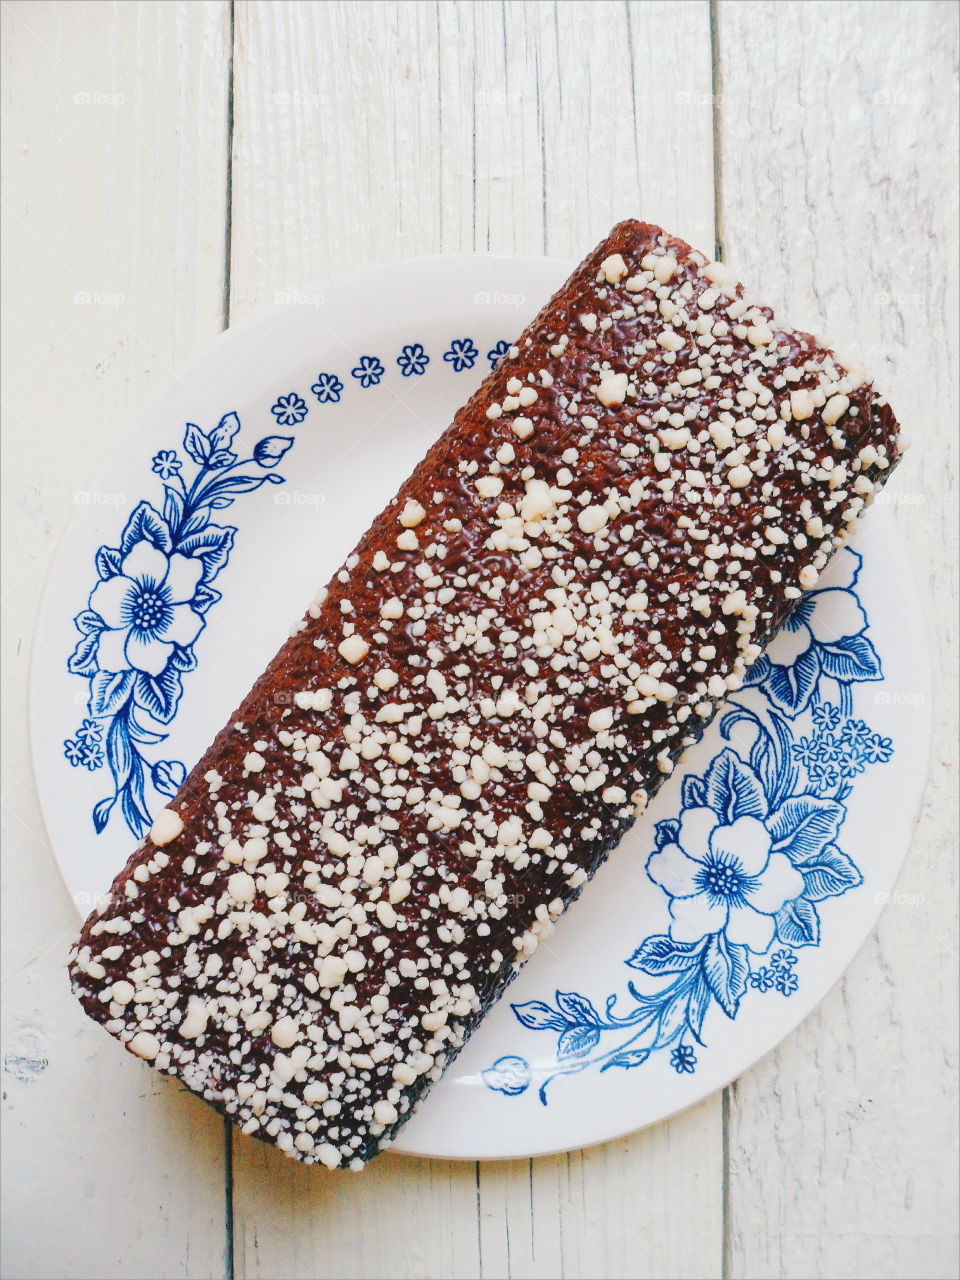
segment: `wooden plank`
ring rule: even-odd
[[[401,5],[271,3],[241,0],[236,9],[232,254],[233,318],[350,267],[407,256],[476,250],[580,256],[618,218],[630,214],[659,219],[710,249],[714,241],[710,37],[707,4],[408,3]],[[237,1277],[598,1276],[715,1276],[721,1267],[721,1103],[715,1098],[667,1124],[603,1147],[559,1157],[480,1165],[385,1156],[356,1178],[303,1168],[247,1139],[237,1138],[233,1154]]]
[[[12,1277],[205,1277],[225,1274],[224,1136],[221,1121],[199,1102],[143,1068],[84,1017],[67,989],[64,961],[79,920],[52,861],[29,776],[26,693],[33,623],[47,567],[79,491],[90,490],[95,470],[128,423],[186,356],[221,328],[224,256],[229,12],[226,2],[205,3],[16,3],[3,5],[4,238],[7,303],[4,312],[5,395],[4,754],[6,768],[4,1061],[5,1275]]]
[[[926,602],[937,696],[937,732],[924,811],[898,893],[867,947],[823,1006],[781,1048],[740,1080],[731,1095],[729,1274],[736,1276],[951,1276],[957,1274],[955,1088],[956,848],[951,799],[956,789],[956,581],[953,561],[942,549],[956,545],[957,293],[956,256],[956,8],[947,4],[721,3],[719,11],[723,244],[729,261],[792,322],[830,332],[844,348],[857,350],[886,391],[916,442],[891,487]]]

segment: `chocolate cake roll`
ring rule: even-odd
[[[178,1078],[250,1133],[305,1161],[358,1169],[390,1139],[703,729],[822,571],[898,458],[896,418],[868,382],[812,336],[779,327],[770,309],[753,303],[725,268],[650,224],[620,223],[537,316],[376,520],[187,779],[84,928],[70,959],[73,986],[86,1011],[136,1055]]]

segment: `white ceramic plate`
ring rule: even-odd
[[[880,507],[866,517],[854,551],[842,551],[760,667],[761,683],[737,695],[538,954],[400,1136],[402,1151],[446,1157],[522,1157],[599,1142],[655,1121],[714,1092],[768,1051],[812,1009],[848,965],[892,893],[911,835],[925,777],[930,725],[927,657],[914,588],[892,516]],[[287,629],[516,334],[567,274],[567,264],[539,259],[476,256],[415,261],[344,276],[309,294],[292,295],[223,335],[200,355],[121,443],[79,505],[51,574],[38,628],[32,677],[33,755],[46,823],[66,882],[85,913],[136,844],[134,831],[172,792],[286,636]],[[157,547],[176,608],[176,648],[152,628],[148,571],[157,577]],[[124,655],[125,672],[99,673],[101,644]]]

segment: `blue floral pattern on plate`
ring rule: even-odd
[[[249,458],[240,459],[233,446],[242,426],[236,413],[227,413],[208,433],[190,422],[182,440],[183,459],[176,450],[160,450],[152,459],[151,469],[163,482],[162,510],[143,499],[130,514],[117,546],[100,545],[94,557],[98,580],[73,622],[80,636],[67,663],[68,671],[88,681],[87,715],[77,732],[62,745],[68,763],[94,771],[106,764],[112,777],[112,791],[93,807],[93,822],[96,832],[103,832],[116,805],[130,830],[138,838],[152,825],[147,785],[163,796],[174,796],[187,774],[182,761],[162,759],[151,762],[150,750],[164,741],[183,694],[183,676],[198,666],[194,646],[205,628],[207,611],[221,598],[213,583],[229,560],[237,528],[216,523],[213,514],[265,484],[283,484],[283,478],[274,470],[294,442],[291,437],[270,435],[257,441]],[[294,394],[279,398],[289,413],[304,403]],[[187,459],[196,470],[189,484],[182,474]]]
[[[882,665],[868,633],[868,621],[855,590],[862,558],[848,549],[838,552],[829,586],[805,595],[774,652],[758,660],[747,683],[763,698],[732,697],[718,725],[724,741],[749,741],[749,746],[724,745],[701,774],[683,778],[680,813],[655,824],[654,847],[646,856],[646,876],[663,898],[664,931],[644,938],[624,963],[638,975],[607,997],[601,1010],[582,993],[556,991],[552,1000],[534,1000],[510,1006],[522,1027],[556,1036],[554,1059],[535,1066],[519,1054],[499,1058],[482,1074],[488,1089],[516,1097],[535,1084],[543,1105],[554,1080],[588,1070],[634,1069],[664,1051],[677,1074],[695,1074],[708,1016],[735,1019],[747,992],[789,998],[799,989],[798,953],[821,944],[820,902],[856,889],[864,880],[857,864],[837,845],[855,779],[869,767],[890,760],[894,745],[853,715],[853,685],[882,678]]]
[[[449,348],[443,355],[443,360],[451,365],[456,373],[471,369],[474,365],[479,355],[478,349],[471,338],[459,338],[453,340]]]
[[[430,361],[422,343],[413,343],[404,346],[397,358],[396,362],[404,377],[417,376],[423,376]]]

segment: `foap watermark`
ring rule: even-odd
[[[920,492],[896,492],[887,487],[874,497],[874,501],[876,505],[900,507],[922,506],[925,502],[925,495]]]
[[[927,700],[923,693],[885,689],[874,690],[873,699],[874,705],[881,706],[906,706],[919,707],[925,705]]]
[[[273,494],[274,505],[318,507],[326,504],[326,497],[324,493],[295,490],[293,489],[285,488]]]
[[[323,306],[326,301],[326,296],[321,293],[307,293],[289,290],[274,292],[274,303],[281,305],[316,306]]]
[[[874,295],[874,300],[878,306],[887,306],[906,307],[921,306],[926,302],[925,295],[918,293],[909,293],[897,291],[890,292],[880,291]]]
[[[926,896],[921,893],[910,893],[898,891],[879,891],[874,896],[874,900],[877,905],[884,906],[892,905],[918,907],[926,904]]]
[[[900,107],[913,107],[922,106],[924,102],[923,94],[907,93],[900,91],[876,91],[871,98],[874,106]]]
[[[520,307],[526,302],[526,295],[518,293],[508,293],[497,290],[490,291],[482,290],[473,294],[473,301],[475,305],[491,305]]]
[[[82,490],[73,493],[73,501],[74,505],[91,506],[123,506],[126,501],[126,495],[121,493]]]
[[[82,290],[74,294],[73,299],[74,305],[85,306],[118,307],[123,305],[126,300],[126,295],[119,293],[107,293]]]
[[[92,91],[78,91],[73,96],[74,105],[85,106],[103,106],[114,107],[123,105],[127,99],[123,93],[96,90]]]
[[[709,106],[719,109],[722,105],[722,97],[718,94],[695,91],[679,91],[674,94],[674,104],[678,106]]]

